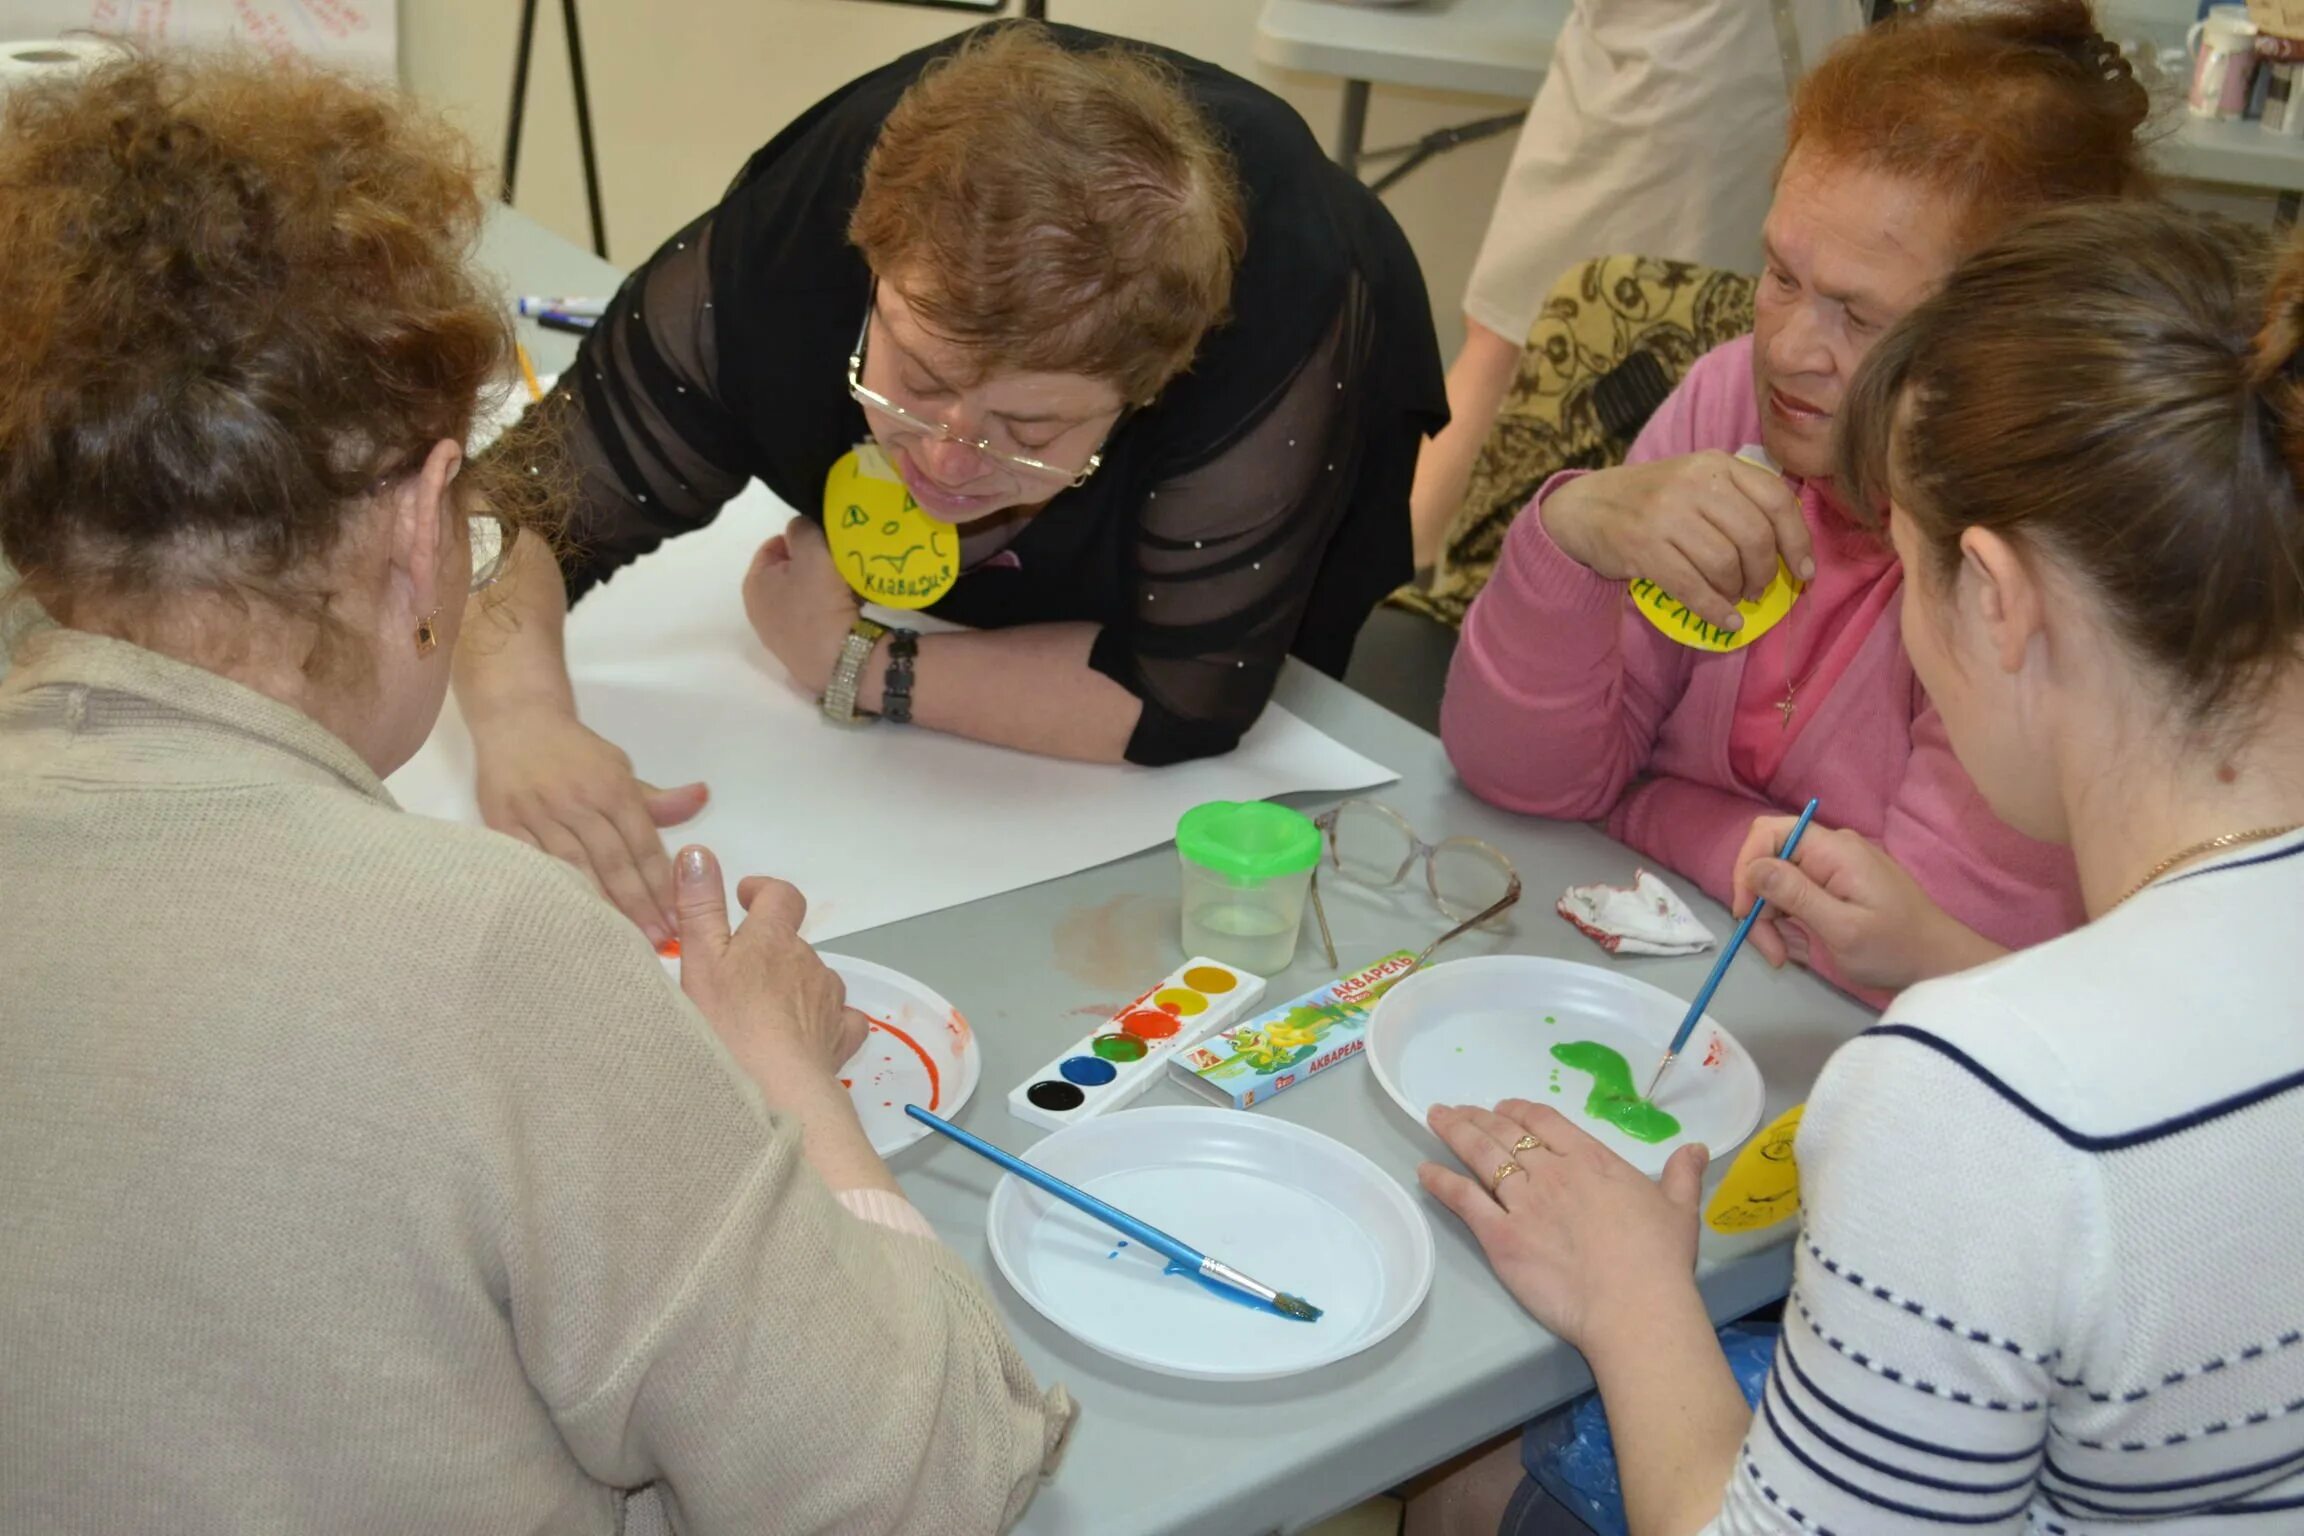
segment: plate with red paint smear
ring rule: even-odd
[[[904,1106],[913,1102],[945,1118],[956,1114],[975,1090],[981,1071],[980,1051],[969,1023],[948,1000],[912,977],[870,961],[829,953],[820,956],[845,982],[848,1003],[872,1021],[866,1041],[838,1071],[874,1149],[884,1158],[930,1134],[927,1127],[904,1114]]]

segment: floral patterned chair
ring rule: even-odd
[[[1554,286],[1532,328],[1517,374],[1476,461],[1466,499],[1454,517],[1429,586],[1402,587],[1387,602],[1455,628],[1490,575],[1507,529],[1548,477],[1563,469],[1619,465],[1648,418],[1700,355],[1752,329],[1754,278],[1695,265],[1631,255],[1593,258],[1571,270]]]

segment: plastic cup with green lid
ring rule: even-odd
[[[1179,821],[1176,838],[1182,871],[1182,943],[1186,955],[1206,955],[1268,978],[1284,970],[1294,954],[1310,879],[1321,854],[1321,835],[1312,820],[1296,810],[1267,802],[1212,801],[1192,808]]]

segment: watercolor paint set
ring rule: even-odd
[[[1153,1083],[1175,1049],[1239,1018],[1263,997],[1265,979],[1210,958],[1195,958],[1139,996],[1107,1022],[1027,1078],[1007,1095],[1014,1116],[1047,1129],[1062,1129],[1131,1102]]]
[[[1173,1058],[1172,1064],[1187,1082],[1239,1108],[1249,1108],[1362,1052],[1373,1008],[1393,984],[1410,972],[1417,956],[1403,948],[1360,971],[1328,983],[1282,1005],[1208,1035],[1203,1041]]]

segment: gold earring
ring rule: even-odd
[[[419,621],[415,632],[416,648],[420,657],[428,656],[437,649],[438,639],[434,623],[440,610],[436,609]]]

